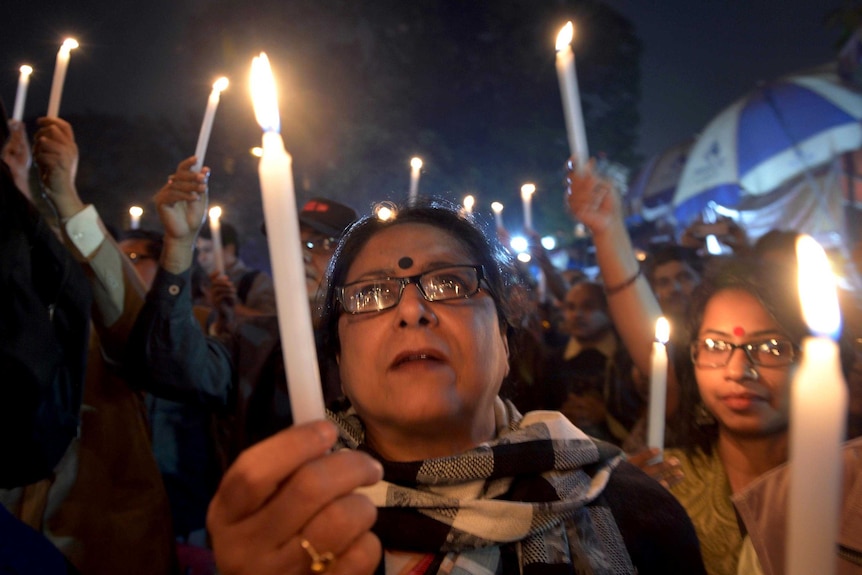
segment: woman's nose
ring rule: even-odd
[[[400,301],[396,307],[396,315],[401,326],[420,325],[424,325],[432,322],[436,322],[437,318],[433,311],[431,302],[427,301],[420,290],[418,284],[412,283],[404,286]]]

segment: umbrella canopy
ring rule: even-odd
[[[628,193],[633,211],[641,215],[645,221],[656,221],[672,214],[672,201],[689,152],[694,142],[693,138],[673,146],[653,157],[637,176]]]
[[[677,219],[684,224],[692,220],[711,200],[726,207],[736,207],[748,196],[764,195],[791,179],[806,173],[842,153],[862,147],[862,95],[841,80],[831,69],[805,74],[791,75],[759,87],[728,107],[707,125],[693,146],[679,181],[673,203]]]

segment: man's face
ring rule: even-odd
[[[207,276],[210,276],[215,270],[215,260],[213,246],[213,241],[209,239],[198,237],[196,241],[197,255],[197,263],[203,269]]]
[[[666,262],[655,267],[652,280],[652,287],[662,309],[665,314],[681,317],[686,311],[691,294],[700,281],[700,276],[688,263],[678,260]]]
[[[315,301],[322,284],[327,267],[337,245],[337,239],[324,234],[306,226],[301,226],[300,232],[302,244],[305,267],[307,292],[310,301]]]

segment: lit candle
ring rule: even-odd
[[[504,229],[504,226],[502,216],[502,212],[504,208],[503,204],[499,202],[494,202],[490,205],[494,214],[497,229]]]
[[[266,55],[262,53],[252,63],[251,81],[255,115],[263,130],[262,151],[259,172],[268,243],[276,294],[277,314],[294,424],[325,418],[325,413],[306,284],[292,171],[292,158],[286,151],[281,137],[275,81]]]
[[[556,42],[556,68],[560,87],[565,120],[571,156],[576,159],[579,167],[583,167],[587,162],[589,155],[581,106],[575,63],[575,57],[571,44],[574,34],[574,25],[569,21],[558,34]]]
[[[475,199],[473,195],[466,195],[463,200],[463,206],[465,214],[472,214],[475,203]]]
[[[12,119],[22,122],[30,76],[33,70],[31,66],[27,65],[22,65],[19,70],[20,72],[14,105]]]
[[[71,50],[78,47],[78,42],[71,38],[67,38],[60,47],[56,59],[53,81],[50,94],[47,117],[55,118],[58,116],[65,77],[69,62]]]
[[[198,173],[202,168],[208,144],[210,137],[215,115],[219,102],[221,92],[225,90],[228,86],[229,82],[226,77],[220,77],[213,85],[201,126],[195,152],[196,162],[191,170]]]
[[[803,340],[800,364],[793,378],[790,396],[789,467],[789,498],[787,514],[786,571],[789,575],[808,575],[812,573],[835,573],[843,463],[841,453],[847,410],[847,387],[841,371],[839,349],[835,340],[840,332],[840,313],[834,279],[825,252],[810,236],[801,236],[796,245],[799,279],[799,290],[804,318],[814,335]]]
[[[521,188],[521,195],[523,204],[524,220],[524,225],[526,230],[533,230],[532,222],[531,203],[532,196],[536,189],[535,185],[531,183],[526,183]]]
[[[666,318],[661,317],[656,321],[655,338],[652,351],[647,440],[648,447],[653,448],[664,449],[666,406],[668,358],[666,345],[669,338],[670,325]],[[660,453],[654,461],[659,461],[663,458]]]
[[[411,175],[409,193],[409,201],[414,201],[418,194],[418,189],[419,179],[423,162],[419,157],[415,157],[410,160],[411,171]]]
[[[140,225],[141,218],[143,213],[143,209],[138,206],[133,206],[129,208],[130,222],[130,229],[135,230],[139,229]]]
[[[209,224],[216,270],[219,275],[224,275],[225,269],[224,258],[220,226],[220,218],[222,214],[222,209],[218,206],[214,206],[209,209]]]

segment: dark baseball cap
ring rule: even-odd
[[[321,233],[334,237],[340,237],[350,224],[357,220],[358,214],[353,208],[335,201],[323,198],[311,198],[303,207],[298,216],[301,225],[307,226]]]

